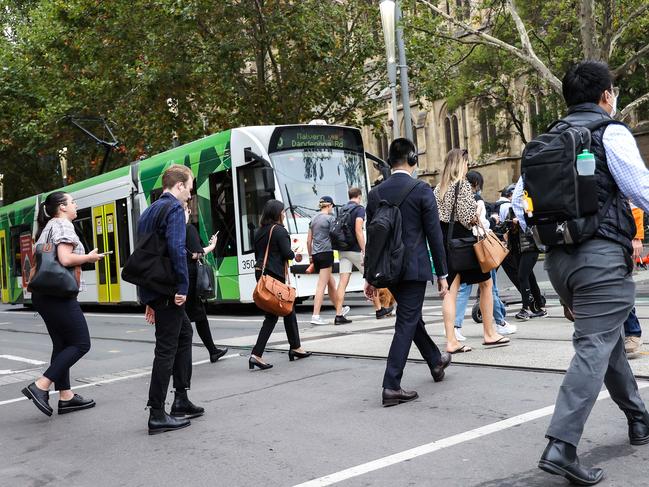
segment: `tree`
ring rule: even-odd
[[[383,81],[382,66],[364,62],[383,52],[375,27],[377,12],[371,0],[344,2],[332,0],[220,0],[189,0],[181,2],[174,0],[32,0],[24,2],[0,0],[0,63],[4,68],[0,73],[0,172],[5,174],[6,202],[60,185],[55,172],[60,147],[68,146],[71,180],[78,180],[98,173],[104,149],[65,121],[65,115],[104,117],[123,146],[113,155],[108,169],[129,163],[144,154],[151,155],[169,148],[175,132],[183,143],[226,128],[248,125],[307,122],[318,117],[333,123],[364,124],[379,104],[371,95]],[[177,112],[170,111],[169,104],[177,106]]]
[[[420,70],[420,88],[430,98],[449,97],[451,105],[472,100],[490,100],[506,112],[508,121],[525,141],[525,135],[521,122],[525,106],[524,93],[541,95],[546,112],[540,114],[536,123],[546,122],[556,115],[562,105],[560,78],[570,64],[582,59],[596,59],[610,63],[616,83],[623,90],[619,105],[624,107],[619,116],[623,120],[649,100],[649,48],[644,33],[649,25],[649,5],[643,0],[562,0],[546,1],[486,0],[459,2],[439,2],[432,0],[411,0],[409,11],[418,13],[409,17],[407,25],[411,30],[411,56]],[[460,3],[470,5],[470,9],[457,7]],[[435,45],[434,49],[425,49],[426,45]]]

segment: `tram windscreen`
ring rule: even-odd
[[[322,196],[331,196],[337,206],[348,202],[348,188],[359,187],[363,193],[363,205],[368,193],[363,153],[325,148],[324,149],[304,149],[271,154],[271,159],[274,166],[282,195],[287,208],[291,207],[293,214],[287,209],[285,222],[291,233],[307,233],[311,217],[319,211],[318,202]]]

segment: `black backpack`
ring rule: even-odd
[[[372,219],[367,226],[367,240],[365,258],[365,278],[369,284],[377,288],[385,288],[397,284],[401,279],[405,271],[405,263],[406,249],[402,237],[402,219],[400,205],[412,190],[419,184],[423,182],[410,178],[409,182],[403,189],[400,195],[395,201],[391,202],[380,197],[380,186],[374,189],[379,202]]]
[[[584,126],[575,126],[564,120],[555,121],[546,132],[526,145],[522,156],[521,167],[524,189],[532,202],[533,210],[524,217],[527,225],[531,227],[536,243],[550,246],[578,244],[592,237],[598,229],[601,216],[606,214],[616,194],[611,194],[603,208],[599,212],[597,175],[578,175],[576,164],[578,154],[591,147],[591,133],[610,124],[622,124],[611,119],[603,119]]]
[[[350,249],[356,241],[355,236],[355,223],[352,218],[354,210],[360,205],[354,204],[347,204],[339,211],[337,216],[331,226],[330,235],[333,250],[345,251]]]
[[[121,276],[123,280],[166,296],[172,296],[177,293],[176,276],[168,254],[166,237],[160,232],[160,223],[164,221],[171,210],[173,202],[159,211],[152,231],[138,236],[137,243],[132,254],[128,258],[122,271]]]

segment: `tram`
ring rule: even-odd
[[[139,215],[162,194],[161,181],[163,172],[170,164],[177,163],[190,167],[195,177],[191,223],[196,225],[204,243],[218,230],[217,249],[205,259],[215,276],[216,290],[213,303],[251,303],[255,284],[254,269],[255,263],[253,239],[265,201],[275,198],[283,202],[287,208],[285,221],[296,256],[290,263],[291,281],[296,288],[298,299],[314,295],[318,275],[305,273],[309,263],[306,244],[309,221],[318,210],[320,196],[332,196],[337,204],[346,204],[348,187],[361,187],[365,199],[369,186],[369,177],[360,131],[350,127],[310,124],[306,125],[263,126],[237,128],[217,133],[101,175],[62,188],[74,197],[78,205],[77,232],[87,249],[98,248],[99,252],[114,251],[99,262],[82,266],[83,289],[77,298],[83,303],[114,304],[137,304],[136,286],[121,280],[121,270],[133,249]],[[32,236],[35,232],[37,209],[48,193],[29,197],[0,208],[0,297],[3,303],[22,303],[30,301],[25,279],[32,265]],[[354,268],[348,291],[362,290],[362,275]],[[335,272],[339,268],[336,254]]]

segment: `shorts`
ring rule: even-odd
[[[323,252],[312,255],[312,258],[315,272],[319,272],[322,269],[326,269],[332,267],[334,262],[334,255],[332,250],[327,252]]]
[[[363,271],[363,262],[362,255],[360,251],[339,251],[340,269],[340,274],[348,273],[352,273],[354,265],[359,271]]]

